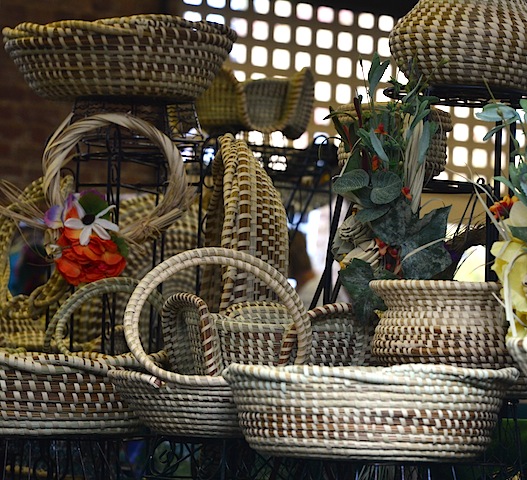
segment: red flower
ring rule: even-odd
[[[74,229],[64,228],[62,233],[56,244],[62,248],[62,254],[55,261],[58,270],[70,284],[75,285],[92,282],[104,278],[114,277],[120,275],[126,266],[126,260],[119,251],[116,243],[112,240],[105,240],[96,235],[91,235],[89,243],[83,246],[79,242],[80,231]]]
[[[375,133],[383,135],[387,135],[387,133],[384,128],[384,124],[382,123],[380,123],[376,129],[375,128],[374,133]]]
[[[401,191],[402,191],[402,193],[408,200],[412,200],[412,194],[411,196],[409,187],[403,187]]]
[[[400,275],[402,274],[400,253],[398,248],[388,245],[379,238],[375,238],[376,243],[380,254],[383,258],[384,264],[384,268],[389,271],[396,275]]]
[[[372,171],[375,171],[379,169],[381,165],[381,161],[379,157],[376,155],[375,154],[372,158],[372,162],[371,167]]]
[[[510,214],[510,210],[512,206],[518,199],[515,195],[511,198],[509,195],[505,195],[501,200],[494,203],[489,209],[493,213],[495,218],[499,220],[500,219],[508,218]]]

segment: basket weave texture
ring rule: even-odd
[[[431,85],[445,85],[454,84],[486,87],[486,85],[523,91],[527,90],[527,80],[524,73],[524,58],[527,51],[527,6],[523,0],[421,0],[404,16],[399,20],[391,32],[389,38],[390,49],[399,69],[408,76],[412,62],[419,72],[427,77]],[[448,62],[444,65],[439,65],[444,58]]]
[[[425,363],[448,364],[460,367],[494,369],[517,366],[506,346],[506,337],[508,326],[501,304],[495,296],[499,294],[500,286],[494,282],[469,282],[422,280],[374,280],[369,285],[385,302],[387,310],[381,314],[379,322],[376,327],[372,345],[372,354],[383,365],[393,365],[411,363]],[[526,396],[527,382],[523,374],[508,393],[509,397]]]
[[[270,77],[239,82],[230,68],[225,65],[215,79],[210,88],[196,101],[196,106],[200,123],[209,134],[219,134],[227,132],[236,133],[240,131],[257,131],[267,134],[280,130],[285,136],[291,139],[296,139],[304,133],[312,116],[314,97],[314,78],[310,68],[304,68],[288,78]]]
[[[220,246],[245,252],[266,261],[285,276],[288,271],[289,247],[287,217],[280,195],[265,170],[244,141],[235,139],[231,134],[226,134],[219,138],[219,145],[212,165],[213,187],[206,213],[204,246]],[[223,311],[232,304],[247,301],[257,301],[276,300],[276,295],[269,287],[249,272],[215,265],[204,267],[200,291],[202,297],[213,312]]]
[[[28,350],[42,351],[44,339],[46,312],[53,315],[61,301],[71,293],[71,287],[55,269],[44,285],[37,287],[30,295],[22,294],[13,296],[9,290],[10,265],[9,254],[19,219],[27,214],[25,210],[27,206],[38,207],[44,211],[54,205],[64,205],[68,194],[72,192],[74,182],[70,175],[63,176],[63,170],[72,159],[71,152],[86,134],[111,125],[122,127],[142,136],[158,147],[166,159],[168,174],[167,186],[156,205],[148,203],[147,198],[129,202],[127,215],[127,204],[123,205],[123,221],[120,226],[120,231],[138,249],[148,246],[181,217],[194,197],[193,189],[189,187],[182,158],[174,143],[159,130],[147,122],[136,117],[117,113],[92,115],[71,124],[69,116],[52,135],[45,148],[43,158],[43,177],[33,182],[21,192],[16,202],[4,209],[0,218],[1,231],[0,243],[2,274],[0,284],[0,345],[11,348],[23,347]],[[82,343],[91,340],[100,334],[100,321],[94,331],[92,321],[79,324],[75,341]],[[19,217],[13,216],[9,212],[17,213]]]
[[[187,251],[165,260],[143,278],[129,301],[125,314],[124,325],[126,339],[132,353],[149,373],[145,374],[126,369],[112,371],[110,375],[118,390],[151,429],[164,434],[214,437],[241,436],[232,393],[222,374],[225,367],[234,360],[246,363],[279,364],[295,361],[300,362],[343,363],[367,361],[368,353],[359,350],[368,348],[372,333],[359,327],[348,304],[327,305],[306,313],[302,302],[285,277],[267,262],[246,253],[219,247],[206,247]],[[234,304],[224,312],[212,315],[204,301],[195,295],[176,294],[166,301],[163,316],[163,330],[166,350],[171,369],[160,368],[146,354],[138,334],[138,320],[146,297],[164,281],[183,269],[219,264],[249,272],[268,285],[276,294],[280,303],[248,302]],[[326,344],[324,334],[333,328],[340,336],[331,336],[332,341]]]
[[[18,67],[29,85],[36,93],[46,98],[56,100],[70,100],[76,97],[91,96],[144,96],[161,98],[173,101],[193,101],[209,87],[237,38],[236,33],[227,26],[207,21],[192,22],[176,16],[147,14],[124,17],[100,19],[92,22],[72,20],[60,21],[42,25],[25,22],[13,28],[5,27],[3,31],[5,49]]]
[[[250,446],[261,453],[273,455],[311,458],[350,459],[389,461],[428,461],[461,460],[475,458],[485,450],[491,441],[491,437],[506,390],[517,377],[518,371],[512,367],[499,370],[481,369],[469,369],[444,365],[411,364],[391,367],[326,367],[298,365],[279,368],[255,365],[231,364],[223,374],[232,387],[242,431]]]
[[[137,286],[137,281],[122,276],[94,282],[78,289],[63,303],[51,320],[46,333],[47,338],[55,337],[60,353],[56,354],[33,352],[0,350],[0,381],[3,386],[0,393],[1,408],[0,413],[0,434],[5,435],[27,436],[70,435],[88,434],[109,435],[137,432],[141,426],[140,420],[121,398],[108,377],[108,372],[113,368],[139,366],[130,354],[111,356],[89,352],[70,352],[64,335],[72,316],[88,303],[102,295],[129,294]],[[158,310],[163,306],[160,294],[156,292],[147,300]]]

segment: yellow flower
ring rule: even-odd
[[[512,308],[520,319],[527,319],[527,299],[523,287],[523,282],[527,269],[527,245],[518,239],[513,237],[511,241],[499,241],[492,244],[491,253],[496,257],[492,268],[496,273],[501,283],[504,284],[507,276],[508,284],[508,292],[510,296]],[[507,293],[502,292],[502,297]]]

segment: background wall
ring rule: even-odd
[[[45,100],[33,93],[14,64],[2,47],[0,53],[0,177],[21,187],[40,176],[42,172],[40,162],[44,146],[48,137],[71,111],[71,104]],[[136,13],[157,13],[162,11],[164,2],[145,0],[87,0],[71,2],[60,0],[0,0],[1,27],[14,27],[20,23],[27,21],[41,24],[64,19],[74,19],[93,20],[99,18],[130,15]]]

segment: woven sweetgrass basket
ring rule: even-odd
[[[88,116],[69,125],[69,116],[52,135],[45,148],[43,158],[43,177],[33,182],[24,189],[11,204],[3,208],[0,217],[0,270],[0,345],[12,348],[21,347],[40,352],[44,336],[46,313],[53,315],[62,300],[70,294],[71,287],[55,268],[45,283],[29,294],[12,295],[9,289],[10,266],[9,253],[20,220],[35,222],[33,215],[35,208],[45,211],[54,205],[64,205],[67,197],[73,190],[73,180],[70,175],[63,175],[65,169],[72,160],[72,153],[85,135],[109,126],[114,126],[132,131],[141,141],[149,141],[160,150],[166,161],[168,173],[167,186],[160,194],[157,204],[145,202],[145,198],[128,204],[128,208],[123,204],[123,220],[120,225],[121,231],[134,245],[137,254],[146,255],[147,249],[155,239],[159,239],[162,233],[181,217],[194,197],[194,193],[188,182],[182,157],[174,143],[164,134],[148,122],[126,114],[111,113]],[[92,338],[89,322],[85,322],[77,331],[77,340],[83,342]],[[43,223],[37,228],[44,228]]]
[[[218,247],[207,247],[187,251],[165,260],[144,277],[130,298],[125,314],[124,327],[126,339],[132,353],[148,373],[140,373],[132,369],[112,370],[110,377],[125,399],[153,431],[171,435],[207,437],[224,437],[241,436],[231,390],[221,373],[233,359],[247,363],[277,364],[291,362],[339,363],[367,362],[371,333],[357,325],[349,305],[345,304],[326,305],[307,313],[301,300],[283,275],[265,261],[244,252]],[[226,312],[211,314],[205,303],[195,295],[177,294],[167,301],[163,322],[163,331],[170,368],[161,368],[148,357],[140,340],[138,322],[146,297],[168,278],[184,269],[213,264],[218,264],[249,272],[272,289],[277,295],[280,304],[250,303],[236,303]],[[333,329],[337,334],[329,335]]]
[[[59,21],[44,25],[25,22],[13,28],[5,27],[3,31],[5,49],[20,70],[29,86],[38,94],[48,99],[65,100],[86,96],[143,96],[160,98],[176,102],[192,102],[208,88],[230,51],[238,35],[227,26],[207,21],[193,22],[176,16],[146,14],[126,17],[101,19],[92,22],[72,20]]]
[[[524,71],[524,58],[527,51],[527,6],[523,0],[419,0],[415,6],[396,24],[389,36],[390,50],[400,70],[408,77],[412,64],[426,77],[431,85],[486,86],[524,91],[527,90],[527,81]],[[439,65],[443,59],[448,63]]]
[[[485,451],[490,442],[505,393],[517,377],[518,371],[512,367],[499,370],[462,368],[445,365],[413,364],[390,367],[327,367],[294,365],[280,368],[254,365],[232,364],[223,372],[232,389],[243,434],[251,447],[260,453],[278,456],[348,460],[352,459],[386,461],[461,461],[474,458]]]
[[[89,351],[70,353],[66,335],[71,318],[94,300],[104,295],[130,294],[137,285],[137,281],[129,278],[119,277],[97,281],[80,288],[64,301],[51,320],[46,332],[46,338],[56,344],[60,353],[54,354],[35,352],[0,350],[0,381],[3,386],[0,393],[2,408],[0,412],[0,434],[17,436],[82,435],[109,435],[137,433],[141,427],[139,418],[122,399],[107,376],[112,368],[139,366],[129,353],[111,356]],[[158,291],[147,299],[156,310],[161,310],[162,298]],[[163,354],[151,357],[159,361],[163,359]],[[98,312],[100,323],[102,318]]]
[[[510,355],[505,342],[508,325],[501,304],[495,295],[499,295],[500,285],[494,282],[469,282],[425,280],[374,280],[369,285],[385,302],[387,310],[381,313],[379,322],[376,327],[372,345],[372,355],[383,365],[392,365],[414,363],[451,364],[459,367],[495,369],[518,366]],[[527,390],[527,382],[523,374],[508,393],[509,397],[525,397]]]
[[[288,273],[289,243],[287,217],[280,194],[265,170],[245,141],[234,138],[232,134],[226,134],[220,137],[212,166],[213,185],[205,220],[204,246],[220,246],[245,252],[264,260],[284,275]],[[263,301],[276,299],[275,294],[255,276],[245,271],[237,272],[234,268],[226,269],[220,265],[204,266],[200,293],[213,313],[225,309],[233,303],[248,301]]]
[[[295,73],[290,77],[269,77],[239,82],[230,68],[224,66],[222,70],[214,80],[211,86],[196,102],[196,107],[201,125],[209,134],[234,133],[241,131],[256,131],[268,134],[277,131],[282,132],[287,138],[297,139],[304,133],[312,117],[314,98],[314,80],[312,70],[307,67]]]

